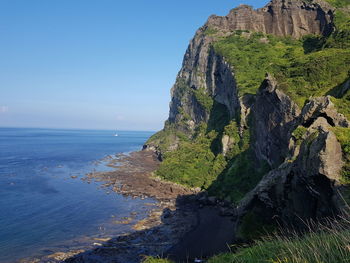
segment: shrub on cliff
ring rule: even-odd
[[[224,168],[226,164],[224,157],[220,154],[216,156],[214,154],[211,150],[211,143],[217,135],[216,132],[213,131],[205,135],[198,136],[194,141],[190,142],[185,141],[181,143],[176,151],[168,152],[164,155],[164,160],[159,168],[156,172],[157,175],[166,180],[168,180],[192,187],[200,187],[204,189],[208,187],[216,177]]]

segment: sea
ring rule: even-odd
[[[71,248],[98,245],[93,241],[99,238],[110,237],[130,231],[134,221],[145,217],[150,206],[155,200],[126,197],[115,193],[103,187],[102,182],[86,181],[85,173],[112,170],[107,166],[109,158],[113,158],[119,153],[127,153],[141,149],[143,143],[151,136],[153,132],[123,131],[118,131],[118,136],[114,136],[116,131],[98,130],[80,130],[17,128],[0,128],[0,263],[14,262],[23,258],[46,255]],[[125,224],[118,223],[136,212],[137,216],[133,218],[131,223]]]

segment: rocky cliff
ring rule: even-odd
[[[156,151],[163,161],[158,174],[166,179],[202,188],[212,194],[236,204],[238,208],[237,232],[243,237],[252,232],[248,223],[252,217],[260,228],[274,223],[297,224],[306,219],[316,219],[338,214],[344,204],[339,194],[347,195],[350,178],[349,158],[349,95],[350,51],[346,43],[350,43],[350,17],[346,8],[337,8],[323,1],[273,0],[264,7],[256,10],[249,6],[243,5],[231,10],[226,17],[211,16],[203,27],[197,31],[185,54],[183,64],[172,90],[169,117],[163,130],[150,138],[143,149]]]
[[[187,132],[192,132],[199,123],[208,121],[210,117],[210,110],[200,97],[210,96],[218,103],[224,106],[231,119],[237,117],[241,108],[233,69],[227,62],[224,57],[214,51],[212,44],[220,37],[229,35],[238,30],[260,32],[282,36],[292,36],[297,38],[309,34],[329,35],[333,29],[333,8],[325,2],[307,2],[295,0],[291,1],[273,0],[263,8],[255,10],[250,6],[242,5],[230,11],[226,17],[211,16],[203,27],[198,30],[189,45],[184,57],[182,68],[178,74],[176,82],[171,91],[171,101],[168,121],[166,125],[173,124]],[[153,145],[150,143],[145,146],[156,146],[159,142]]]
[[[270,100],[265,104],[266,110],[261,111],[272,117],[268,118],[258,110],[255,115],[260,117],[262,121],[259,125],[261,140],[257,139],[255,147],[261,151],[266,151],[262,155],[272,162],[275,156],[283,156],[287,158],[282,162],[276,159],[274,163],[281,163],[278,167],[272,170],[264,176],[254,189],[245,196],[238,206],[239,221],[237,223],[237,236],[242,237],[254,237],[257,231],[264,231],[273,225],[285,224],[300,227],[305,227],[305,220],[318,220],[340,214],[345,205],[344,198],[348,200],[347,191],[348,187],[342,176],[342,171],[346,157],[342,150],[342,146],[335,133],[340,129],[346,130],[349,136],[349,122],[343,115],[338,113],[329,97],[321,97],[313,98],[303,107],[302,111],[298,111],[288,98],[277,89],[273,80],[268,77],[263,83],[261,89],[269,94],[265,95],[260,92],[258,96],[263,96],[265,101],[273,93],[275,98],[279,95],[280,100]],[[248,226],[246,223],[254,218],[255,226]],[[277,107],[271,111],[270,107]],[[273,128],[267,132],[268,127]]]
[[[266,33],[281,36],[292,36],[298,38],[304,35],[310,34],[329,35],[333,29],[333,12],[331,7],[325,3],[307,3],[303,1],[289,1],[273,0],[263,8],[255,10],[251,7],[246,5],[242,5],[230,11],[228,15],[224,17],[216,16],[211,16],[203,27],[199,29],[189,46],[184,57],[182,69],[180,71],[175,85],[172,90],[172,99],[170,107],[169,122],[174,123],[179,122],[182,118],[180,109],[185,108],[183,111],[192,117],[193,122],[189,121],[187,123],[188,128],[193,129],[193,125],[203,120],[207,121],[209,113],[202,109],[199,109],[201,105],[195,102],[197,101],[193,94],[188,97],[179,91],[185,87],[196,90],[201,89],[216,101],[226,106],[231,118],[235,117],[235,115],[240,108],[237,93],[236,84],[233,75],[234,72],[222,56],[216,54],[212,47],[212,43],[216,41],[219,36],[230,35],[233,31],[241,30]],[[217,31],[218,35],[210,34]],[[189,101],[194,102],[190,104],[185,103]]]
[[[225,17],[211,16],[205,26],[220,29],[221,31],[228,32],[236,30],[246,30],[282,36],[290,36],[298,38],[306,34],[320,34],[327,35],[332,32],[332,24],[333,14],[331,6],[324,2],[300,1],[289,1],[273,0],[264,7],[256,10],[247,5],[241,5],[233,10]]]

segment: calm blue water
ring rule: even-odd
[[[129,216],[131,211],[144,211],[147,200],[131,199],[115,194],[108,194],[95,182],[90,184],[80,179],[84,174],[95,169],[99,170],[108,169],[104,166],[96,166],[95,162],[110,154],[138,150],[151,134],[150,132],[118,132],[120,137],[114,137],[112,131],[61,130],[45,129],[0,128],[0,262],[11,262],[17,259],[34,255],[49,253],[48,248],[64,247],[67,240],[75,240],[88,235],[99,236],[125,231],[127,226],[117,225],[112,229],[112,224],[105,224],[113,219]],[[72,175],[81,177],[72,180]]]

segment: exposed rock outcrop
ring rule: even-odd
[[[279,90],[277,88],[277,82],[268,74],[261,86],[255,102],[252,108],[253,122],[252,128],[255,140],[254,147],[255,153],[258,159],[267,161],[271,167],[276,167],[283,162],[288,152],[289,140],[291,133],[296,125],[300,111],[298,107],[289,97]]]
[[[302,113],[302,124],[305,126],[310,126],[317,118],[321,116],[325,118],[331,126],[350,127],[349,122],[343,114],[338,113],[334,106],[334,105],[331,101],[329,96],[324,97],[320,97],[311,99],[305,106]]]
[[[230,114],[230,118],[235,117],[236,112],[239,108],[239,104],[237,87],[236,82],[234,78],[233,71],[230,66],[221,55],[216,54],[212,47],[209,52],[207,69],[206,76],[206,86],[209,91],[209,93],[217,102],[222,104],[226,106]]]
[[[210,115],[210,111],[202,106],[194,94],[194,90],[199,90],[212,98],[217,102],[225,106],[231,118],[234,117],[239,108],[239,104],[236,83],[233,76],[233,72],[230,66],[223,57],[215,53],[213,48],[209,47],[213,40],[212,38],[201,34],[193,39],[185,55],[183,67],[179,73],[175,84],[171,91],[172,99],[170,105],[169,122],[179,124],[183,118],[184,115],[188,115],[195,125],[201,122],[208,122]],[[194,127],[188,126],[189,130],[193,130]]]
[[[312,2],[301,1],[297,0],[289,1],[273,0],[264,7],[256,10],[247,5],[242,5],[232,10],[226,17],[215,16],[211,16],[208,21],[206,26],[217,28],[223,31],[246,30],[281,36],[292,36],[298,38],[307,34],[314,34],[327,35],[331,33],[332,29],[332,17],[333,19],[332,8],[327,4],[321,1],[310,3]]]
[[[223,135],[221,142],[222,144],[222,152],[224,156],[228,153],[230,149],[235,142],[231,137],[227,135]]]
[[[313,123],[308,129],[298,154],[294,161],[288,160],[275,169],[268,173],[260,182],[253,191],[250,192],[241,203],[239,209],[239,219],[237,225],[237,233],[243,233],[244,221],[247,214],[252,215],[258,220],[261,227],[260,231],[264,232],[264,227],[276,224],[291,225],[302,228],[307,226],[305,224],[309,219],[318,220],[326,217],[338,215],[344,206],[338,191],[339,183],[341,179],[340,174],[343,165],[342,156],[342,148],[335,135],[331,130],[331,126],[328,120],[320,116]],[[246,238],[244,235],[240,237]]]

